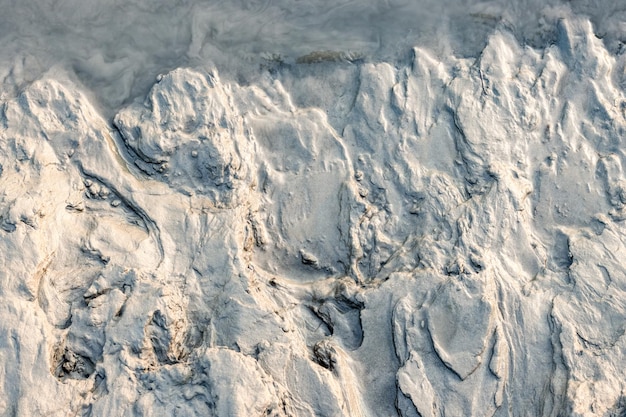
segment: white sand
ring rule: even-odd
[[[626,132],[625,57],[620,48],[625,29],[618,4],[573,2],[572,6],[507,5],[501,2],[475,4],[349,3],[329,7],[319,3],[182,4],[102,3],[0,1],[11,12],[0,17],[3,57],[0,128],[0,416],[619,416],[626,412],[626,266],[626,156],[623,139]]]

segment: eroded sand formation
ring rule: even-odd
[[[10,416],[464,416],[617,416],[625,413],[626,317],[626,217],[624,56],[610,56],[585,19],[560,21],[556,43],[542,51],[520,46],[504,28],[494,32],[478,60],[452,58],[442,62],[418,47],[406,66],[367,62],[323,62],[314,64],[278,65],[254,86],[221,81],[216,71],[179,69],[161,76],[143,102],[126,107],[109,124],[75,86],[44,77],[3,103],[0,113],[0,348],[0,414]]]

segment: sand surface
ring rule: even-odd
[[[179,1],[0,1],[0,107],[0,416],[414,416],[623,416],[626,412],[626,154],[624,140],[626,133],[626,7],[614,2],[423,2]]]

